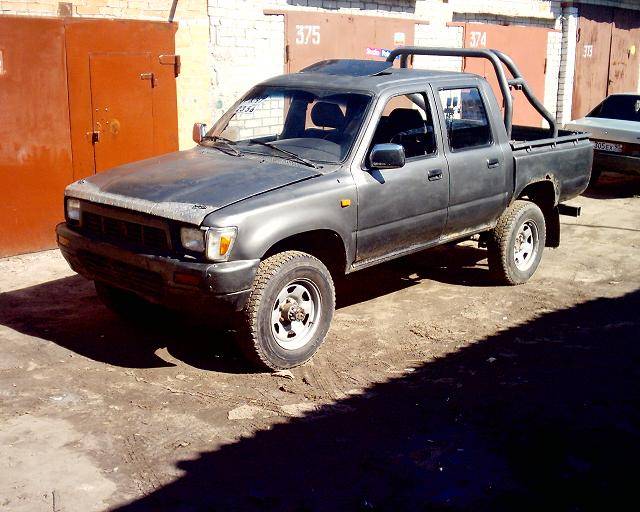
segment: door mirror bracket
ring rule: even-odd
[[[207,130],[207,125],[203,123],[195,123],[193,127],[192,136],[194,142],[198,144],[202,141],[206,134]]]

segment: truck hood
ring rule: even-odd
[[[592,138],[602,140],[631,143],[636,144],[640,143],[640,122],[601,118],[589,117],[585,117],[568,123],[565,129],[589,132]]]
[[[238,201],[320,175],[318,171],[312,168],[303,167],[270,157],[249,156],[237,157],[228,155],[216,149],[199,146],[190,150],[178,152],[120,166],[69,185],[65,191],[65,195],[93,202],[114,206],[193,224],[200,224],[208,214]]]

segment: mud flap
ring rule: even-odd
[[[560,246],[560,216],[559,209],[557,206],[551,209],[545,209],[544,214],[546,226],[546,242],[545,247],[556,248]]]

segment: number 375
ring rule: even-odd
[[[295,43],[299,45],[309,45],[307,44],[320,45],[320,27],[317,25],[296,25],[296,38]]]

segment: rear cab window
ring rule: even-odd
[[[452,88],[438,90],[444,114],[449,145],[451,151],[457,151],[490,145],[493,141],[491,129],[486,110],[479,89],[475,87],[468,87],[464,88]]]

